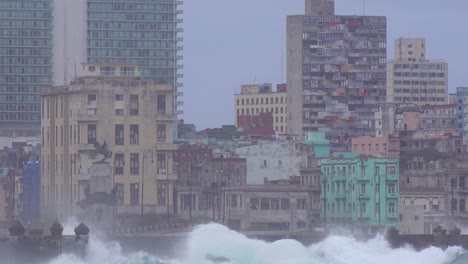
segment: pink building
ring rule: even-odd
[[[399,157],[400,151],[400,142],[398,137],[394,137],[390,136],[386,137],[376,137],[364,136],[362,137],[352,138],[351,142],[352,146],[352,151],[361,155],[377,156],[394,157]]]

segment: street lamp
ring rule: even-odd
[[[143,223],[144,219],[143,220],[144,214],[144,179],[145,163],[145,159],[147,159],[151,158],[151,163],[154,163],[153,155],[154,155],[152,150],[148,149],[147,149],[143,151],[142,171],[141,186],[141,224],[143,227]]]
[[[73,217],[74,213],[73,198],[73,171],[71,167],[70,168],[70,208],[71,212],[70,216]],[[78,162],[79,164],[79,166],[78,170],[80,174],[82,168],[81,163],[81,159],[80,154],[76,154],[76,153],[71,156],[71,164],[75,166],[76,168],[76,163]]]

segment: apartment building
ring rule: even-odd
[[[458,87],[457,90],[457,97],[456,102],[457,108],[456,112],[457,118],[457,128],[460,134],[463,138],[463,144],[466,145],[468,141],[468,87]]]
[[[448,103],[448,64],[442,61],[428,60],[426,57],[426,44],[424,38],[400,38],[395,41],[395,60],[388,63],[387,68],[387,82],[388,86],[387,93],[387,102],[401,104],[413,104],[417,105],[434,104],[438,104],[442,105]]]
[[[352,151],[359,154],[359,155],[376,156],[376,157],[381,156],[385,157],[398,158],[400,155],[400,138],[393,136],[383,136],[379,137],[357,137],[352,139]]]
[[[375,127],[374,112],[379,111],[379,104],[386,101],[386,41],[387,37],[386,24],[386,18],[379,16],[361,16],[335,15],[333,0],[306,0],[306,15],[287,16],[287,54],[288,134],[303,136],[304,131],[325,131],[333,146],[340,146],[344,149],[349,148],[351,138],[357,136],[371,136],[375,134]]]
[[[85,199],[85,195],[90,183],[90,168],[94,162],[100,161],[102,157],[95,154],[95,143],[106,144],[113,154],[109,161],[112,167],[112,174],[117,200],[117,214],[140,214],[140,209],[143,204],[145,214],[166,213],[166,208],[172,208],[174,184],[176,177],[173,168],[173,153],[177,147],[173,144],[173,125],[176,119],[172,103],[173,89],[168,85],[161,85],[143,79],[139,76],[137,64],[96,63],[83,65],[83,76],[76,79],[71,85],[50,87],[44,91],[42,98],[42,118],[41,197],[42,217],[56,217],[62,220],[69,216],[79,215],[80,211],[76,204]]]
[[[287,118],[286,85],[282,84],[277,85],[277,90],[273,92],[272,84],[251,84],[247,85],[241,85],[241,93],[235,95],[236,126],[240,116],[252,116],[259,115],[263,113],[271,113],[273,117],[273,128],[276,133],[281,134],[286,134]]]
[[[375,232],[386,228],[398,226],[399,184],[399,159],[384,158],[360,157],[355,153],[347,153],[334,153],[333,157],[326,159],[322,159],[320,162],[322,174],[321,179],[321,188],[322,192],[321,196],[323,203],[321,215],[328,229],[339,228],[347,228],[352,231],[366,234]]]
[[[89,62],[125,62],[139,65],[142,77],[160,84],[170,85],[175,91],[172,98],[175,102],[182,93],[175,90],[183,86],[180,80],[183,76],[181,61],[182,24],[182,0],[134,1],[108,0],[104,1],[92,0],[1,0],[0,5],[0,136],[40,136],[41,108],[40,94],[43,88],[52,85],[67,85],[81,74],[81,64]],[[178,106],[174,103],[174,109]]]

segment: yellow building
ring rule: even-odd
[[[83,64],[83,76],[75,80],[71,85],[51,88],[45,90],[42,97],[42,164],[41,201],[43,218],[58,218],[62,220],[73,215],[79,215],[81,209],[75,204],[85,198],[85,190],[89,187],[90,181],[89,169],[93,163],[101,160],[103,156],[95,154],[94,142],[106,143],[113,154],[109,161],[112,166],[113,183],[117,188],[117,214],[139,214],[142,201],[145,214],[167,213],[167,209],[173,207],[173,188],[176,177],[173,170],[173,153],[177,147],[173,143],[173,123],[177,120],[173,110],[173,91],[170,86],[157,84],[140,78],[137,66],[130,64],[100,63],[100,64]],[[144,187],[144,198],[141,191]]]
[[[286,134],[287,118],[287,94],[285,85],[278,85],[277,91],[273,93],[272,84],[251,84],[249,85],[241,85],[241,93],[235,95],[235,100],[236,124],[237,126],[237,117],[243,115],[258,115],[261,113],[265,113],[270,112],[273,117],[273,128],[277,134]]]

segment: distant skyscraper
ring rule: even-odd
[[[0,136],[34,136],[39,135],[41,118],[40,113],[40,97],[41,87],[52,85],[52,49],[53,45],[52,34],[52,0],[21,1],[13,0],[0,0]]]
[[[319,131],[326,132],[327,137],[335,147],[349,148],[350,138],[356,136],[375,135],[375,127],[374,112],[379,111],[379,104],[386,101],[386,18],[379,16],[342,16],[334,15],[334,5],[332,0],[306,0],[306,15],[287,16],[287,31],[288,129],[289,134],[301,135],[306,131]]]
[[[424,38],[400,38],[395,41],[395,60],[388,63],[387,70],[387,101],[391,103],[424,105],[429,104],[446,104],[448,100],[448,63],[441,61],[431,61],[426,58],[426,47]]]
[[[179,54],[183,48],[177,45],[183,39],[177,34],[183,30],[177,27],[183,20],[177,17],[181,12],[177,7],[183,1],[171,0],[147,0],[143,1],[131,0],[126,1],[116,0],[0,0],[0,135],[39,134],[40,128],[40,101],[39,96],[41,88],[52,85],[67,85],[76,77],[80,75],[82,68],[81,64],[89,62],[112,62],[135,63],[139,65],[142,76],[159,84],[170,84],[176,91],[182,84],[176,81],[183,76],[179,71],[183,67],[177,63],[183,58]],[[181,93],[174,92],[174,103]],[[177,103],[173,106],[177,110]]]

